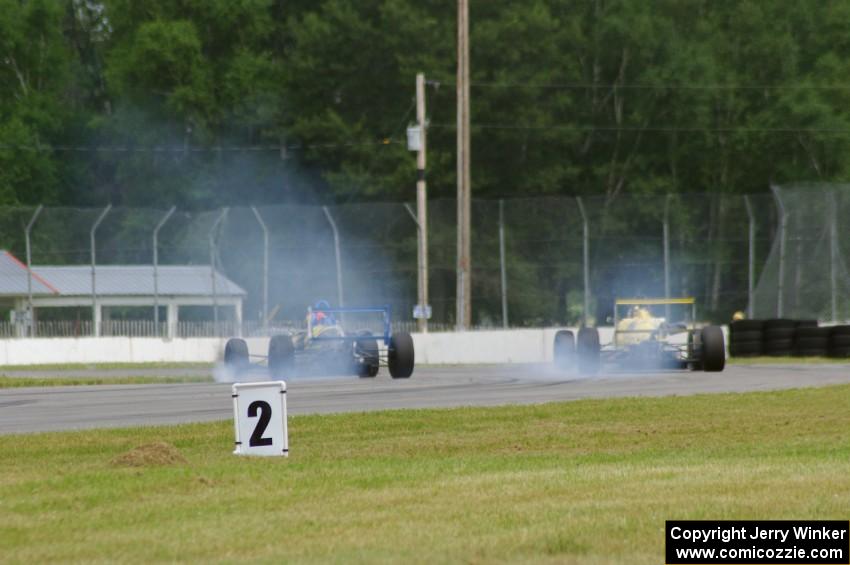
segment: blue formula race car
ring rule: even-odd
[[[249,355],[247,343],[242,338],[231,338],[226,342],[224,359],[227,366],[238,371],[249,366],[249,357],[260,357],[266,359],[270,377],[277,379],[285,379],[297,376],[320,375],[356,375],[362,378],[375,377],[382,366],[387,367],[393,379],[409,378],[413,372],[415,361],[414,345],[411,335],[405,332],[391,333],[391,307],[331,308],[326,301],[320,301],[308,309],[305,330],[274,336],[270,339],[267,356]]]

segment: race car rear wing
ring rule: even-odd
[[[308,308],[307,326],[307,336],[313,336],[313,313],[322,313],[332,315],[340,314],[339,319],[345,329],[344,321],[345,314],[360,314],[371,313],[375,314],[380,313],[382,316],[382,334],[379,336],[374,336],[383,340],[384,344],[388,346],[390,342],[391,326],[391,307],[387,305],[380,307],[364,307],[342,308],[325,308],[315,309],[311,307]],[[351,339],[352,336],[324,335],[311,338],[317,340],[340,340]]]
[[[617,299],[615,301],[615,305],[657,305],[678,304],[695,305],[695,298],[691,297],[685,298],[651,298],[653,299],[641,298]]]

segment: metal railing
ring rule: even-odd
[[[241,328],[233,321],[183,321],[177,323],[174,335],[179,338],[224,337],[240,336],[247,337],[264,337],[307,330],[306,325],[303,320],[274,322],[267,325],[262,321],[248,321],[243,323]],[[64,320],[60,321],[37,321],[37,334],[39,338],[68,338],[91,337],[92,324],[90,320]],[[101,337],[157,337],[156,322],[149,320],[109,320],[101,322]],[[0,322],[0,339],[23,337],[27,334],[23,325],[7,322]],[[404,331],[412,333],[417,331],[417,323],[412,320],[392,322],[392,332]],[[382,330],[372,323],[346,324],[346,331],[354,332],[366,329],[380,335]],[[451,331],[455,329],[452,324],[433,324],[431,331]],[[160,336],[168,336],[168,328],[166,322],[159,322]]]

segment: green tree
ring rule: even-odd
[[[61,177],[62,167],[57,158],[49,149],[50,145],[61,142],[68,123],[72,121],[73,108],[66,105],[66,91],[73,88],[74,59],[62,35],[63,5],[49,0],[34,0],[30,2],[20,2],[16,0],[1,0],[0,5],[0,204],[52,202],[60,198]]]

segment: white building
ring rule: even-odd
[[[92,310],[94,323],[92,333],[100,336],[103,321],[110,319],[110,308],[143,307],[164,306],[167,337],[175,337],[180,316],[180,307],[194,306],[217,307],[220,319],[232,321],[236,329],[241,327],[243,302],[246,292],[218,271],[214,272],[209,266],[175,265],[162,265],[155,268],[151,265],[98,265],[94,269],[89,265],[55,266],[33,265],[29,274],[27,266],[7,251],[0,250],[0,307],[10,308],[12,320],[16,325],[18,335],[27,335],[31,320],[38,320],[39,312],[51,308],[86,307]],[[30,295],[32,300],[33,316],[29,315]]]

